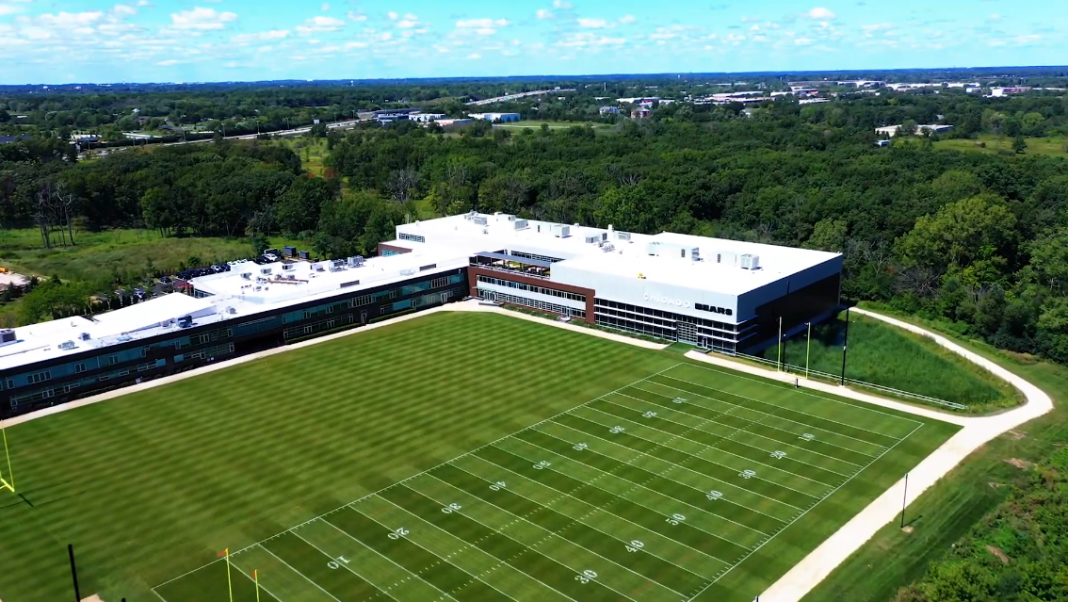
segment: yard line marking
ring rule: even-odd
[[[476,550],[492,558],[496,557],[478,548],[473,544],[437,526],[418,515],[396,504],[383,496],[376,495],[377,498],[395,507],[404,513],[424,523],[433,531],[443,533],[451,539],[455,539],[464,545],[460,550],[469,549]],[[511,596],[489,583],[472,574],[462,567],[449,561],[427,547],[416,541],[414,537],[409,537],[408,541],[437,557],[444,563],[455,567],[475,580],[483,583],[513,601],[518,602]],[[387,525],[363,512],[364,516],[388,529]]]
[[[260,541],[249,545],[231,554],[235,555],[283,535],[298,527],[311,521],[337,512],[353,504],[373,496],[446,465],[457,459],[468,456],[478,451],[510,437],[517,433],[528,430],[580,407],[587,405],[606,396],[647,380],[684,364],[680,362],[623,386],[588,400],[576,406],[558,413],[524,428],[505,435],[499,438],[460,455],[433,466],[421,472],[394,483],[386,487],[367,494],[339,507],[310,519],[301,524],[285,530]],[[155,586],[160,587],[199,571],[223,560],[218,558],[180,576],[171,579]]]
[[[829,397],[818,395],[811,391],[803,389],[794,391],[801,394],[867,411],[888,417],[913,423],[918,425],[923,426],[925,423],[866,406],[869,404],[858,405]],[[741,379],[759,383],[765,386],[772,384],[765,381],[755,379],[743,373],[729,372],[705,365],[685,363],[685,365],[705,370],[736,377]],[[706,386],[698,383],[691,383],[701,386]],[[734,394],[727,391],[721,391],[725,393]],[[738,395],[739,397],[746,398],[745,396]]]
[[[688,428],[708,434],[713,436],[720,437],[720,442],[725,441],[730,441],[762,453],[769,453],[768,450],[764,450],[751,446],[744,442],[730,438],[737,434],[736,432],[726,436],[720,436],[710,432],[702,430],[702,427],[693,428],[688,425],[674,421],[662,416],[657,416],[657,418]],[[630,419],[617,416],[590,406],[588,409],[628,421],[634,424],[640,425],[661,432],[668,434],[674,434],[643,423]],[[805,479],[826,485],[834,485],[831,483],[827,483],[779,468],[773,465],[763,462],[752,460],[758,463],[771,467],[772,469],[790,473]],[[828,472],[844,477],[848,477],[849,475],[801,461],[795,458],[790,458],[791,460]],[[636,411],[632,408],[619,404],[617,404],[605,398],[604,402],[631,411]],[[705,445],[705,443],[692,439],[684,434],[680,437],[698,444]],[[726,453],[740,457],[744,457],[725,450]],[[619,393],[618,395],[626,396],[625,394]],[[695,418],[701,419],[701,417],[693,416]],[[754,434],[747,431],[746,434]],[[785,443],[782,445],[790,445]],[[704,419],[707,421],[710,419]],[[715,422],[713,419],[711,422]],[[758,421],[756,424],[760,424]]]
[[[594,437],[627,451],[636,452],[668,465],[668,469],[662,473],[655,475],[677,484],[682,487],[696,491],[701,491],[691,485],[687,484],[666,476],[665,473],[675,469],[682,469],[702,477],[765,499],[770,500],[799,511],[804,509],[775,499],[705,474],[679,463],[674,463],[602,438],[596,435],[591,435],[582,431],[576,431],[586,437]],[[577,463],[590,469],[606,474],[608,473],[594,466],[573,459],[533,443],[518,439],[521,443],[544,450],[561,459]],[[779,522],[786,523],[786,520],[765,513],[728,499],[723,499],[726,503],[741,507],[752,512],[766,516]],[[705,512],[737,525],[766,536],[770,535],[753,527],[736,522],[728,518],[707,510]],[[659,494],[686,505],[700,509],[699,507],[693,506],[666,493],[658,492]],[[691,458],[704,460],[702,457],[679,451]],[[708,460],[707,461],[730,470],[735,470]],[[548,436],[558,439],[555,435],[548,433],[542,433]],[[611,456],[606,456],[618,462],[624,462]],[[656,491],[641,484],[641,487],[652,491]],[[572,428],[565,425],[559,425],[566,428]],[[648,473],[654,471],[643,469]]]
[[[397,600],[389,595],[383,590],[366,579],[346,564],[340,562],[336,563],[342,566],[347,570],[358,578],[364,581],[373,588],[377,592],[376,596],[383,596],[390,600]],[[331,560],[336,560],[336,559],[318,546],[302,536],[301,536],[297,530],[293,530],[292,533],[297,537],[320,552],[325,557]]]
[[[553,538],[557,538],[570,545],[580,548],[601,558],[610,563],[636,575],[646,581],[660,586],[669,591],[678,595],[684,595],[625,567],[554,532],[544,528],[528,520],[484,500],[482,501],[487,504],[496,507],[507,514],[517,518],[508,525],[522,521],[532,526],[539,532],[546,532],[545,536],[534,545],[539,545],[543,542]],[[514,541],[527,548],[531,548],[534,546],[528,546],[493,527],[472,516],[464,514],[464,516],[498,534]],[[443,532],[465,543],[466,541],[433,525],[424,519],[384,498],[381,498],[400,509],[426,523],[433,528]],[[632,598],[599,580],[598,583],[607,588],[634,602]],[[543,554],[551,560],[568,568],[577,573],[582,572],[558,560],[545,554]],[[535,578],[538,583],[545,583]],[[473,544],[468,544],[468,547],[473,547]]]
[[[255,544],[286,566],[302,577],[318,589],[337,602],[341,602],[340,600],[321,587],[314,581],[296,569],[265,547],[259,544]]]
[[[331,522],[322,518],[317,518],[317,520],[329,526],[345,536],[351,539],[362,547],[370,550],[409,575],[409,579],[414,578],[441,592],[446,597],[455,600],[455,598],[428,581],[427,581],[415,573],[398,564],[390,558],[359,540],[351,534],[335,525]],[[395,587],[404,581],[400,581],[389,588]]]
[[[805,516],[822,501],[830,497],[839,490],[851,481],[856,475],[830,492],[815,504],[800,514],[778,532],[767,540],[759,545],[710,583],[689,598],[686,602],[690,602],[729,573],[781,533]],[[886,450],[866,466],[864,471],[893,449],[899,444],[910,437],[918,430],[924,426],[924,423],[920,423],[916,428],[902,439]]]
[[[588,486],[619,498],[630,502],[664,518],[668,518],[668,515],[661,514],[659,511],[628,497],[626,497],[638,489],[642,489],[656,494],[679,504],[692,508],[702,514],[706,514],[713,517],[727,521],[759,534],[766,536],[768,535],[755,529],[741,525],[717,514],[691,505],[661,492],[655,491],[629,481],[624,482],[633,486],[624,494],[618,494],[608,490],[589,482],[586,483]],[[749,546],[728,539],[722,535],[719,535],[706,530],[692,523],[688,523],[691,528],[705,533],[710,536],[715,537],[722,540],[742,548],[748,550]],[[532,480],[509,469],[499,466],[495,464],[489,463],[492,467],[516,474],[522,479],[545,487],[559,492],[559,490],[547,485],[542,484]],[[562,471],[550,468],[550,470],[564,474]],[[454,466],[458,469],[468,472],[470,472],[458,466]],[[717,560],[722,560],[717,557],[708,556]],[[590,466],[591,470],[599,470]],[[575,499],[582,500],[574,496],[571,496]],[[673,541],[678,541],[671,538],[667,537]],[[573,478],[569,475],[564,475]],[[682,542],[677,542],[683,545]],[[589,466],[584,464],[583,464],[583,466]],[[479,459],[484,462],[486,461]]]
[[[815,428],[819,430],[861,442],[885,450],[887,447],[880,444],[850,436],[827,428],[819,427],[815,427],[806,423],[801,422],[774,414],[753,409],[751,407],[733,403],[719,398],[711,397],[664,383],[656,382],[656,384],[710,400],[731,405],[737,408],[744,408],[751,411],[770,416],[774,415],[776,418],[811,428]],[[850,425],[834,421],[829,419],[824,419],[801,411],[793,410],[798,413],[807,416],[818,418],[846,426],[852,428],[857,428]],[[857,429],[881,436],[887,437],[892,439],[896,439],[894,437],[877,433],[860,428]],[[688,381],[682,381],[678,379],[671,379],[682,383],[695,384]],[[752,401],[757,401],[746,397],[738,396],[744,399],[749,399]],[[725,391],[719,391],[731,395],[735,394]],[[775,406],[781,409],[790,409],[780,406]],[[706,387],[714,390],[718,390],[711,387]],[[667,379],[672,377],[665,376]],[[776,404],[767,404],[771,406]],[[656,393],[652,394],[661,395]]]
[[[760,400],[728,391],[723,390],[716,387],[673,377],[666,374],[660,375],[672,380],[710,389],[723,393],[751,401],[774,406],[781,410],[788,410],[800,413],[804,415],[825,420],[874,434],[893,439],[898,439],[893,435],[886,434],[851,425],[779,404],[764,400]],[[888,414],[849,404],[843,404],[848,406],[858,408],[863,410],[872,411],[883,416],[917,424],[923,424],[917,421],[902,418]],[[829,400],[821,396],[809,395],[822,400]],[[796,392],[803,393],[804,389],[800,389]]]
[[[839,458],[814,451],[808,448],[776,439],[765,435],[749,432],[753,436],[769,440],[781,445],[786,445],[835,460],[852,466],[861,467],[862,465],[847,461]],[[636,397],[620,392],[614,394],[642,402],[652,406],[666,409],[699,419],[705,419],[700,416],[681,409],[672,408],[644,399]],[[867,454],[839,446],[824,440],[819,441],[824,444],[841,450],[859,454],[868,457],[874,457]],[[773,426],[761,423],[763,426],[796,438],[797,434],[786,431]],[[654,396],[667,398],[659,394],[644,390],[638,387],[632,387],[638,390],[644,391]],[[730,428],[731,426],[713,419],[708,419],[713,423]],[[699,406],[710,411],[719,411]]]
[[[282,598],[274,593],[261,583],[254,579],[250,576],[242,569],[239,566],[233,565],[237,568],[238,572],[245,576],[248,579],[255,584],[261,589],[277,600],[277,602],[283,602]],[[232,558],[235,555],[231,555]]]
[[[767,466],[768,468],[806,479],[824,486],[834,486],[831,484],[825,483],[804,477],[801,475],[796,475],[791,472],[779,469],[775,467],[755,460],[751,460],[725,450],[706,444],[688,439],[680,435],[675,438],[680,438],[705,447],[701,454],[711,450],[738,457],[750,462]],[[711,459],[704,457],[700,455],[690,454],[684,451],[647,438],[643,437],[632,431],[630,435],[648,442],[656,444],[693,457],[695,458],[704,460],[730,470],[740,472],[742,469],[733,468]],[[797,490],[785,485],[780,484],[760,476],[755,476],[754,478],[774,485],[786,489],[793,491],[799,494],[810,498],[817,499],[819,496]],[[618,417],[604,412],[600,412],[615,419],[625,421],[638,426],[642,426],[658,432],[664,433],[670,435],[674,435],[671,433],[667,433],[654,428],[631,421],[625,418]],[[593,421],[596,424],[603,424],[599,422]],[[588,408],[597,411],[595,408]],[[722,438],[726,439],[727,435]],[[591,436],[597,437],[595,434]]]
[[[550,504],[555,505],[559,499],[565,499],[569,498],[578,501],[587,506],[589,506],[593,509],[581,518],[575,518],[567,514],[559,513],[563,516],[580,523],[591,529],[603,534],[624,546],[630,542],[620,539],[598,528],[583,522],[584,519],[598,512],[602,512],[609,515],[620,519],[631,524],[640,529],[645,533],[651,534],[690,549],[704,556],[730,566],[730,563],[711,555],[696,549],[688,545],[658,533],[619,516],[604,508],[582,500],[568,493],[560,491],[550,487],[544,486],[562,496]],[[669,560],[651,552],[647,548],[641,550],[653,556],[701,579],[706,579],[702,575],[698,575],[691,570],[681,566]],[[549,508],[549,506],[520,493],[513,489],[508,489],[514,494],[545,508]],[[457,469],[467,473],[479,480],[485,481],[486,479],[457,466],[453,466]],[[541,484],[513,471],[505,469],[521,478],[533,483]],[[464,491],[443,480],[438,478],[433,475],[429,476],[458,490],[458,491]],[[484,502],[499,508],[497,505],[487,501],[480,497],[474,496],[478,501]],[[510,511],[500,508],[503,511],[514,515]],[[646,579],[653,581],[656,580],[642,576]],[[580,547],[586,548],[580,544],[576,544]],[[549,529],[542,528],[544,531]]]
[[[646,452],[641,452],[622,444],[606,439],[597,435],[593,435],[563,424],[555,423],[559,426],[575,432],[578,435],[582,437],[593,437],[622,450],[626,451],[637,452],[649,458],[668,465],[673,468],[680,468],[701,477],[721,484],[776,503],[800,511],[803,509],[778,499],[764,495],[758,492],[752,491],[739,485],[734,484],[704,473],[687,466],[657,457]],[[666,446],[658,443],[656,444],[690,457],[692,459],[699,459],[732,471],[737,470],[705,458],[699,455],[686,452],[670,446]],[[729,500],[723,500],[727,503],[740,506],[757,513],[762,514],[783,522],[783,520],[754,509],[751,509],[742,504],[738,504]],[[694,489],[694,487],[670,477],[665,476],[661,473],[660,477],[678,484],[683,487]],[[551,433],[547,433],[539,429],[538,432],[557,439],[564,440],[559,437]],[[591,465],[580,462],[578,463],[588,467],[593,470],[602,471],[598,468]],[[571,459],[556,452],[550,450],[546,450],[555,455],[567,459]],[[517,440],[542,449],[546,449],[541,446],[517,439]],[[631,434],[645,442],[650,440],[639,437],[632,432]],[[677,499],[662,492],[657,492],[672,499]],[[606,456],[616,461],[623,462],[612,456]],[[759,532],[751,527],[746,528]],[[718,514],[708,512],[718,517]],[[705,447],[707,452],[708,446]]]
[[[155,588],[151,588],[150,591],[151,591],[164,602],[168,602],[164,597],[155,590]]]

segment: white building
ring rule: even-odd
[[[447,118],[447,114],[431,113],[417,113],[409,116],[409,120],[421,123],[428,123]]]
[[[396,226],[397,240],[379,246],[382,254],[417,252],[440,261],[470,258],[468,277],[470,296],[543,310],[600,325],[728,352],[759,350],[777,341],[781,317],[784,336],[805,328],[806,322],[828,318],[838,308],[842,258],[840,254],[670,233],[646,235],[596,228],[528,220],[505,214],[488,215],[473,213]]]
[[[496,123],[502,123],[517,122],[521,120],[521,115],[518,113],[473,113],[468,116],[474,119],[484,120]]]
[[[921,136],[927,133],[934,134],[942,134],[954,130],[954,125],[938,124],[926,124],[924,125],[917,125],[915,134]],[[875,129],[877,134],[893,137],[900,133],[900,129],[903,125],[894,125],[890,126],[880,127]]]

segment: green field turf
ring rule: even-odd
[[[229,547],[236,601],[249,602],[256,596],[250,575],[257,570],[266,601],[598,600],[747,602],[952,434],[956,427],[842,401],[690,363],[674,353],[649,351],[503,316],[456,313],[428,316],[265,359],[13,427],[9,432],[20,496],[0,496],[0,600],[67,600],[71,590],[65,545],[76,545],[83,595],[96,591],[112,601],[221,602],[228,600],[226,566],[215,554]]]

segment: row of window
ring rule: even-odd
[[[521,290],[544,295],[585,303],[587,299],[585,295],[544,287],[490,277],[491,276],[479,275],[478,282],[488,284]]]
[[[544,261],[552,264],[563,260],[560,258],[552,257],[529,253],[511,250],[509,254],[519,257],[530,259]]]
[[[353,323],[355,319],[351,313],[346,315],[301,325],[288,327],[283,333],[284,338],[288,340],[302,337],[348,325]]]
[[[696,324],[708,328],[731,332],[736,332],[736,325],[700,318],[678,314],[668,311],[612,301],[598,298],[595,302],[598,308],[605,307],[628,312],[636,315],[653,317]]]
[[[166,359],[159,359],[154,361],[116,371],[89,377],[67,383],[63,386],[40,390],[18,396],[11,396],[10,403],[12,408],[37,401],[68,393],[75,389],[128,376],[133,372],[143,372],[159,368],[165,367]]]
[[[233,343],[225,343],[223,344],[197,350],[187,354],[183,354],[175,355],[173,359],[176,364],[187,360],[200,359],[212,359],[233,353],[235,348]]]
[[[518,306],[529,307],[551,313],[578,318],[585,319],[586,315],[586,311],[543,301],[524,297],[520,297],[495,291],[483,289],[478,290],[480,298],[487,299]]]
[[[421,235],[410,234],[406,233],[400,233],[397,237],[401,240],[405,240],[422,243],[425,243],[425,237]]]

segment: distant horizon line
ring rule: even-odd
[[[663,79],[674,77],[774,76],[783,77],[793,75],[870,74],[913,73],[922,72],[957,72],[1068,69],[1068,65],[1021,65],[1007,66],[954,67],[879,69],[854,69],[759,71],[660,72],[640,73],[612,73],[573,75],[555,74],[529,75],[370,78],[306,79],[291,78],[266,80],[225,80],[185,82],[177,81],[132,81],[0,84],[0,90],[23,88],[89,86],[105,87],[118,86],[191,86],[294,83],[304,84],[325,83],[390,83],[460,81],[549,81],[652,78]]]

